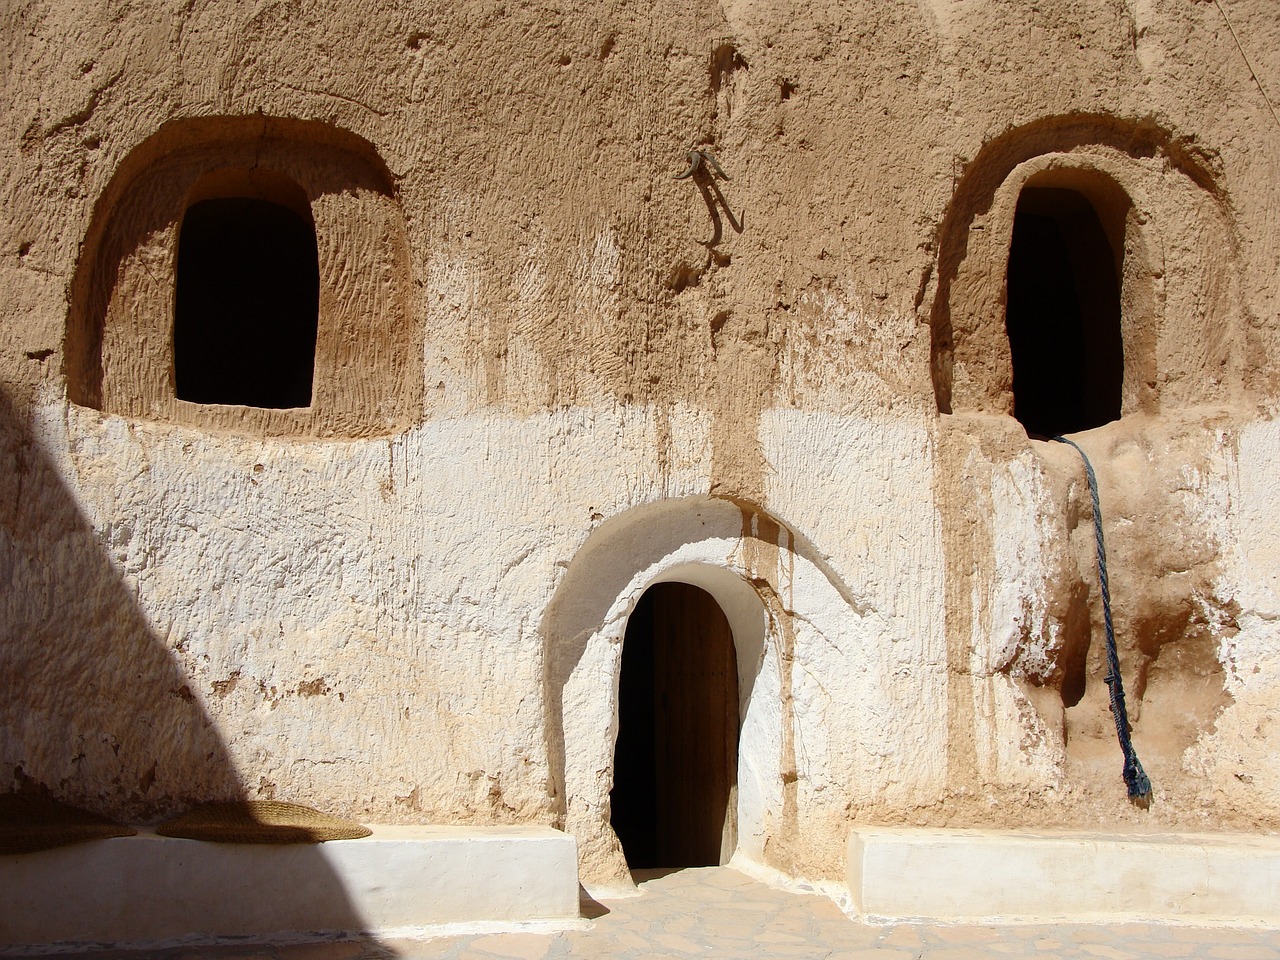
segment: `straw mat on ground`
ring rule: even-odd
[[[159,825],[155,832],[164,836],[215,842],[273,844],[310,843],[367,837],[372,831],[360,824],[328,815],[302,805],[278,801],[237,801],[204,804]]]
[[[99,815],[52,800],[11,793],[0,795],[0,855],[34,852],[92,840],[136,835],[136,830],[117,824]]]

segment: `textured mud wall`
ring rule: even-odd
[[[628,611],[656,578],[698,581],[730,610],[744,673],[739,849],[800,876],[835,877],[851,823],[1274,829],[1280,822],[1273,704],[1280,684],[1276,405],[1280,159],[1280,20],[1265,0],[867,3],[838,4],[181,3],[10,3],[3,12],[0,189],[0,516],[0,780],[142,821],[210,796],[280,796],[377,821],[553,822],[579,836],[587,880],[621,881],[622,857],[607,826],[618,652]],[[1072,450],[1030,440],[1014,418],[1002,291],[1017,193],[1025,184],[1074,187],[1092,199],[1122,257],[1123,419],[1080,438],[1099,470],[1134,738],[1158,790],[1149,812],[1126,804],[1105,698],[1087,490]],[[203,406],[173,399],[170,338],[176,233],[185,206],[261,169],[299,186],[316,224],[322,279],[314,404],[301,412]],[[676,179],[692,146],[710,146],[733,179]]]

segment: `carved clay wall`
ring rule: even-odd
[[[734,627],[742,708],[738,795],[739,851],[808,878],[835,878],[852,823],[1274,830],[1280,823],[1274,704],[1280,679],[1279,490],[1280,122],[1266,95],[1280,95],[1280,20],[1265,0],[850,3],[564,4],[365,2],[100,6],[25,0],[4,10],[0,158],[0,583],[0,786],[39,790],[137,821],[215,796],[285,797],[377,822],[550,822],[579,836],[584,881],[623,883],[625,863],[608,823],[620,647],[628,614],[650,583],[683,579],[712,593]],[[1015,211],[1024,186],[1079,190],[1116,246],[1124,368],[1120,418],[1078,436],[1099,470],[1133,736],[1157,790],[1150,811],[1127,804],[1106,706],[1088,494],[1073,450],[1027,437],[1014,409],[1003,294]],[[269,197],[291,196],[315,224],[320,288],[312,405],[268,410],[177,399],[171,338],[179,225],[191,203],[258,185]],[[693,146],[711,148],[732,179],[677,179]]]

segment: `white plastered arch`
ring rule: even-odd
[[[599,526],[576,555],[544,618],[552,763],[564,788],[564,827],[579,840],[581,880],[592,892],[620,893],[632,888],[625,860],[609,821],[621,656],[627,621],[641,595],[655,583],[679,581],[707,590],[724,611],[733,633],[739,673],[738,856],[764,863],[766,842],[784,825],[784,772],[796,767],[797,740],[804,738],[803,756],[825,770],[826,746],[820,735],[800,734],[783,693],[805,685],[811,694],[823,685],[812,677],[788,677],[782,661],[793,662],[793,646],[819,636],[829,645],[839,645],[850,611],[844,590],[812,548],[768,514],[726,500],[699,497],[638,507]]]

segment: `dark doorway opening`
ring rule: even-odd
[[[710,866],[726,862],[736,846],[737,754],[739,711],[739,693],[734,642],[727,619],[711,594],[686,583],[661,583],[650,588],[640,599],[628,622],[623,648],[619,700],[619,729],[615,750],[611,821],[631,868]]]
[[[200,200],[186,209],[178,244],[173,353],[175,392],[179,400],[270,408],[297,408],[311,405],[317,329],[319,286],[318,257],[314,223],[284,205],[257,198],[233,197]]]
[[[1120,261],[1092,203],[1081,193],[1072,189],[1027,187],[1019,195],[1008,263],[1006,295],[1006,325],[1012,357],[1015,415],[1030,434],[1049,437],[1093,428],[1120,418],[1124,368],[1119,275]]]

